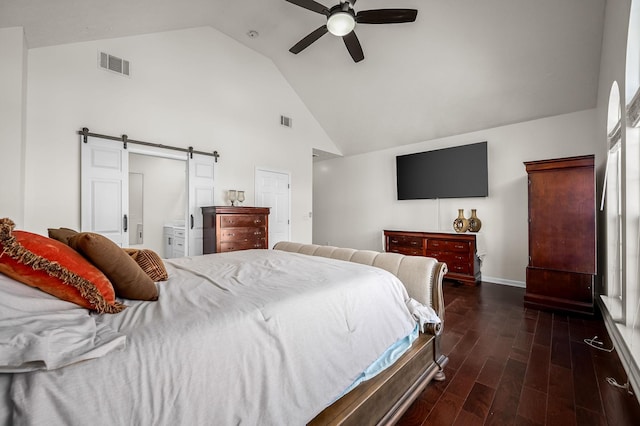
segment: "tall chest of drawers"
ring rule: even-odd
[[[209,206],[211,207],[202,207],[203,217],[203,254],[227,252],[250,249],[268,249],[268,228],[269,208],[259,207]]]
[[[477,242],[475,234],[436,233],[424,232],[393,231],[385,230],[385,251],[409,255],[431,257],[447,264],[448,272],[445,278],[455,280],[472,285],[480,282],[481,278],[480,265],[480,260],[477,255]]]

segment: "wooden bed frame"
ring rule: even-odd
[[[440,342],[443,326],[437,327],[430,326],[426,333],[421,333],[410,349],[391,366],[375,377],[359,385],[317,415],[308,425],[383,425],[396,423],[404,413],[432,380],[445,381],[443,369],[448,362],[448,358],[440,352]],[[411,255],[411,261],[403,263],[405,256],[391,253],[382,253],[313,245],[292,243],[279,243],[273,248],[283,250],[319,256],[336,258],[383,267],[402,279],[415,281],[411,283],[403,281],[411,296],[424,303],[423,298],[414,297],[416,273],[422,270],[406,271],[408,263],[412,269],[415,263],[422,262]],[[444,324],[444,302],[442,290],[443,277],[447,272],[447,265],[430,258],[431,264],[425,267],[430,275],[417,280],[429,288],[428,300]],[[401,270],[401,264],[406,270]]]

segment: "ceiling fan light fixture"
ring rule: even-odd
[[[355,18],[352,13],[347,12],[343,11],[333,13],[327,20],[327,28],[330,33],[334,35],[342,37],[350,33],[355,27]]]

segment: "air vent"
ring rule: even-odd
[[[292,119],[283,115],[281,115],[280,120],[280,124],[283,126],[291,128],[292,126]]]
[[[128,61],[106,53],[100,51],[99,56],[99,64],[100,68],[120,74],[124,75],[129,76],[130,66]]]

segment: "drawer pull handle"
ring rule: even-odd
[[[412,245],[416,245],[419,243],[415,241],[412,241],[411,243]]]
[[[392,238],[391,243],[396,243],[397,245],[398,241],[399,240],[393,240]]]

